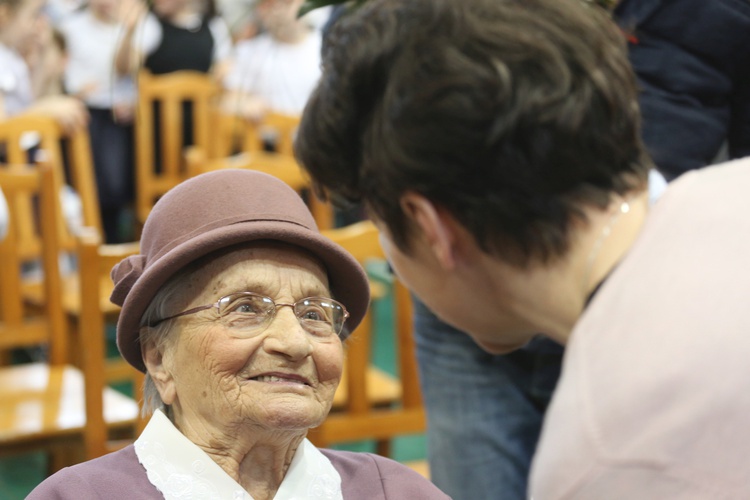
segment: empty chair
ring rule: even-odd
[[[45,359],[40,361],[0,366],[0,453],[7,454],[37,449],[47,450],[53,459],[50,463],[51,470],[99,455],[106,449],[107,429],[130,429],[136,422],[138,407],[135,401],[111,389],[104,387],[100,366],[87,360],[102,359],[102,332],[82,329],[82,335],[90,335],[71,345],[66,331],[68,326],[62,301],[62,282],[58,268],[59,244],[56,222],[59,216],[59,203],[52,169],[45,165],[32,167],[11,165],[0,168],[0,185],[9,205],[9,224],[7,236],[0,242],[0,348],[5,351],[22,348],[39,348]],[[38,209],[35,213],[41,231],[44,301],[41,306],[35,306],[24,299],[21,275],[23,261],[18,240],[21,228],[34,223],[27,211],[16,209],[29,199],[34,199]],[[83,350],[82,364],[78,367],[69,362],[73,350]]]
[[[80,213],[64,215],[62,205],[56,212],[57,242],[61,253],[74,257],[78,250],[77,236],[84,226],[103,237],[98,195],[89,139],[87,129],[81,129],[71,134],[65,134],[57,122],[49,117],[27,113],[0,122],[0,143],[4,147],[9,164],[26,163],[29,153],[27,148],[28,138],[33,139],[44,162],[51,166],[55,191],[62,194],[67,185],[72,186],[80,201]],[[113,285],[109,277],[109,269],[100,269],[100,281],[97,299],[85,294],[80,282],[79,270],[73,264],[62,270],[62,304],[70,323],[67,331],[75,338],[82,323],[80,319],[84,305],[96,305],[104,321],[115,322],[120,308],[108,301]],[[17,240],[19,255],[27,265],[41,258],[42,250],[38,223],[34,223],[35,206],[30,197],[19,197],[15,202],[18,213],[23,215],[29,222],[18,227]],[[39,307],[43,307],[46,299],[43,283],[33,275],[23,280],[22,287],[25,299]],[[135,371],[126,370],[127,365],[118,358],[107,363],[107,377],[109,381],[124,379],[130,380]],[[101,252],[108,254],[122,254],[121,259],[137,250],[137,243],[101,247]],[[83,266],[90,265],[88,260],[77,258],[76,262]],[[62,159],[67,158],[65,166]]]

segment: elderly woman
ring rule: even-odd
[[[28,498],[191,499],[426,499],[449,498],[423,477],[397,462],[370,454],[316,449],[306,438],[307,430],[320,424],[327,415],[342,374],[344,337],[361,321],[369,301],[368,281],[359,263],[343,249],[321,235],[301,198],[281,181],[261,173],[239,170],[225,170],[198,176],[174,188],[156,204],[145,225],[141,242],[142,254],[119,263],[111,273],[116,284],[111,300],[123,306],[118,324],[118,345],[125,360],[146,373],[145,406],[155,413],[135,444],[112,454],[60,471],[37,487]]]

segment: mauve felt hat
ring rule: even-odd
[[[123,357],[138,370],[147,371],[142,358],[139,336],[141,317],[161,286],[184,266],[209,253],[239,243],[260,240],[276,240],[306,249],[322,261],[328,272],[329,285],[334,296],[345,305],[350,314],[346,324],[348,331],[352,331],[363,318],[369,303],[369,284],[362,266],[344,249],[319,233],[315,221],[301,197],[283,182],[270,175],[249,170],[227,169],[196,176],[174,187],[155,204],[143,228],[140,244],[141,254],[126,258],[113,268],[111,275],[115,285],[110,301],[122,307],[117,326],[117,345]]]

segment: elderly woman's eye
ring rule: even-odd
[[[329,316],[323,308],[319,307],[306,307],[299,316],[299,319],[309,321],[330,322]]]
[[[233,301],[224,308],[224,314],[236,314],[246,316],[265,315],[265,309],[262,304],[252,298],[241,298]]]

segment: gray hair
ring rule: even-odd
[[[151,323],[172,313],[170,307],[174,297],[182,289],[183,285],[195,268],[193,265],[183,269],[170,278],[157,292],[141,318],[140,341],[142,346],[152,345],[161,351],[176,340],[174,324],[173,320],[167,320],[153,327],[147,326]],[[143,388],[143,402],[141,411],[142,417],[148,417],[158,409],[163,410],[171,419],[171,408],[163,402],[153,379],[147,371],[145,376]]]

